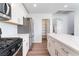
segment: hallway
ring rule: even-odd
[[[47,50],[47,40],[45,39],[43,39],[42,43],[33,43],[32,50],[29,51],[27,55],[28,56],[49,56],[49,54]]]

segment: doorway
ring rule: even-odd
[[[48,27],[49,23],[48,19],[42,19],[42,43],[46,42],[47,40],[47,34],[49,31],[49,27],[48,29],[49,25]]]

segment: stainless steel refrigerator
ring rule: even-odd
[[[25,34],[29,33],[29,47],[31,50],[33,40],[34,38],[34,25],[32,19],[33,18],[23,18],[23,25],[18,25],[18,34]]]

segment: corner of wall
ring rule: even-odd
[[[42,41],[35,41],[34,39],[33,43],[42,43]]]

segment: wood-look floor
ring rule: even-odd
[[[43,39],[42,43],[33,43],[32,48],[28,53],[27,56],[49,56],[49,54],[47,48],[47,40],[45,39]]]

